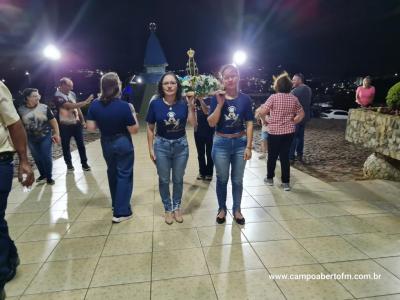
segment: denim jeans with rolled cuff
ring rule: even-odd
[[[159,178],[159,192],[166,212],[171,212],[180,209],[183,190],[183,179],[189,155],[189,150],[186,136],[176,139],[166,139],[162,137],[156,136],[154,144],[154,151],[156,158],[156,165]],[[171,175],[172,171],[172,179],[173,185],[172,200],[169,187]]]

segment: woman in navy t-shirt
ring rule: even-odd
[[[161,78],[158,84],[158,97],[150,102],[146,119],[147,123],[147,134],[149,151],[151,160],[156,164],[159,180],[159,188],[160,194],[165,210],[165,221],[168,225],[172,224],[174,218],[179,223],[183,222],[182,214],[180,208],[183,189],[183,178],[189,154],[188,143],[186,137],[186,132],[185,127],[188,120],[192,126],[196,126],[196,121],[194,109],[194,97],[189,98],[185,101],[181,99],[182,88],[176,75],[172,72],[167,72]],[[171,170],[172,172],[173,189],[172,200],[170,194],[169,186]]]
[[[105,161],[107,165],[107,172],[112,203],[113,211],[112,223],[118,223],[130,219],[132,216],[130,201],[133,189],[133,174],[134,150],[131,135],[137,133],[139,126],[133,106],[124,101],[119,98],[121,93],[121,83],[117,73],[111,72],[103,75],[100,82],[101,90],[101,96],[90,105],[87,117],[87,129],[93,131],[98,127],[101,133],[101,144]]]
[[[215,96],[211,99],[210,112],[208,119],[209,125],[216,128],[212,151],[212,156],[216,170],[217,180],[217,184],[216,188],[219,208],[216,220],[219,224],[225,223],[227,211],[226,203],[227,191],[227,185],[229,177],[229,169],[232,169],[231,174],[233,205],[232,209],[234,218],[237,223],[242,225],[246,222],[241,212],[241,202],[243,187],[243,178],[246,161],[250,159],[252,154],[253,122],[253,115],[250,97],[240,92],[238,87],[239,79],[239,73],[237,67],[233,65],[226,65],[221,68],[220,75],[225,91],[218,91]]]

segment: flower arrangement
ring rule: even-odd
[[[218,79],[211,75],[199,75],[195,76],[186,76],[182,78],[179,78],[181,83],[184,95],[191,96],[195,95],[200,98],[203,98],[214,94],[218,90],[222,89],[222,85]]]

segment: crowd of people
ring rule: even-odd
[[[273,79],[275,92],[253,114],[251,98],[239,91],[240,74],[236,65],[224,65],[220,71],[220,78],[223,88],[209,98],[183,97],[181,84],[177,76],[172,72],[165,73],[158,82],[157,96],[150,101],[146,118],[149,155],[157,170],[160,197],[165,211],[165,223],[184,222],[182,210],[183,180],[189,155],[186,127],[187,123],[193,126],[199,169],[197,180],[212,181],[215,166],[218,207],[216,218],[218,224],[226,223],[227,207],[227,187],[230,176],[233,202],[232,211],[235,222],[241,225],[246,223],[241,211],[243,180],[246,161],[252,158],[253,138],[253,122],[256,118],[262,125],[262,152],[259,158],[267,158],[267,173],[264,180],[267,185],[274,185],[276,161],[280,159],[282,189],[290,192],[290,165],[294,160],[303,161],[304,135],[305,127],[310,118],[311,90],[304,82],[304,76],[299,73],[290,78],[286,72]],[[17,111],[14,107],[10,91],[0,81],[0,292],[0,299],[4,299],[4,285],[15,276],[19,260],[16,247],[9,235],[5,214],[8,196],[11,189],[13,174],[13,159],[15,151],[19,158],[18,178],[22,185],[28,187],[35,181],[33,172],[27,157],[28,146],[39,172],[37,183],[55,184],[52,175],[52,143],[61,143],[64,159],[68,172],[74,171],[70,149],[70,141],[73,136],[77,145],[83,171],[90,172],[83,136],[83,128],[92,131],[99,129],[101,136],[100,140],[104,159],[106,163],[113,215],[112,222],[119,223],[132,218],[131,200],[133,189],[134,144],[131,137],[139,131],[139,124],[133,105],[121,99],[121,81],[116,73],[111,72],[103,75],[100,81],[100,94],[96,100],[92,94],[85,101],[78,101],[73,91],[73,81],[69,78],[63,77],[49,106],[41,103],[39,91],[33,88],[26,88],[23,93],[24,101]],[[356,94],[356,102],[363,106],[372,104],[374,90],[367,76]],[[80,109],[85,106],[89,106],[86,120]],[[173,183],[171,196],[170,179]]]

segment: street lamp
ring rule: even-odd
[[[239,65],[241,65],[245,63],[247,59],[247,55],[244,51],[240,50],[239,50],[235,52],[233,56],[233,60],[234,64]]]
[[[43,53],[44,57],[45,57],[50,60],[59,60],[61,57],[61,53],[59,49],[53,45],[51,43],[44,48]]]

